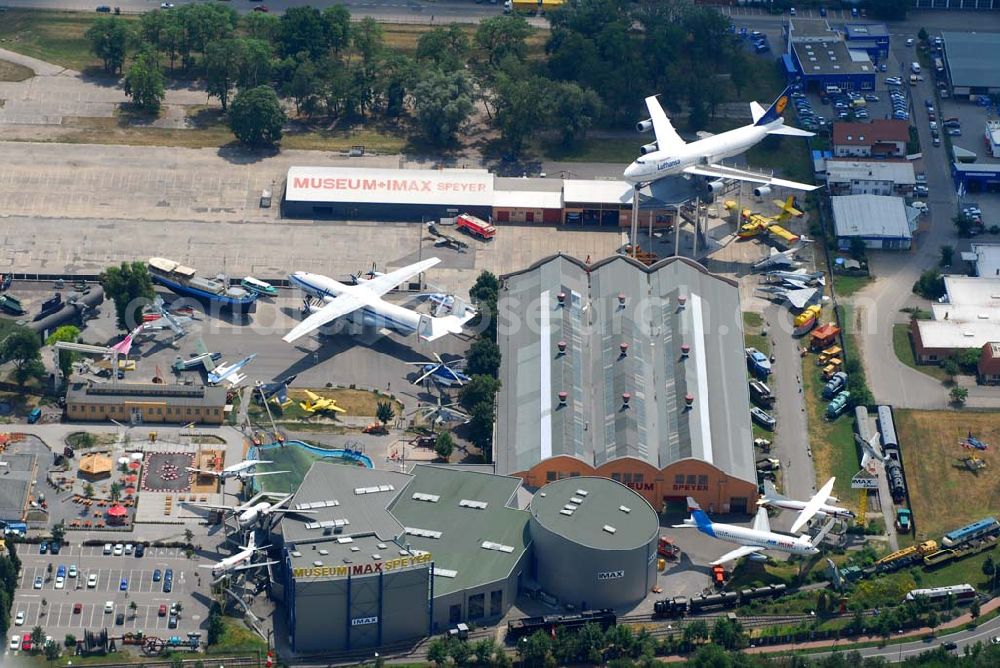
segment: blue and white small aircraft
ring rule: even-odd
[[[764,550],[771,550],[805,556],[817,554],[819,550],[816,546],[823,536],[823,532],[814,540],[805,535],[792,536],[771,531],[766,507],[759,508],[752,528],[735,525],[718,523],[712,521],[692,497],[688,497],[688,504],[692,517],[673,528],[696,528],[706,535],[741,546],[713,561],[710,565],[716,565],[746,557],[756,561],[764,561],[766,557],[758,553]]]
[[[215,385],[224,382],[228,384],[231,388],[235,387],[247,378],[245,374],[239,374],[240,370],[255,359],[256,354],[252,354],[232,364],[221,364],[213,366],[208,372],[207,379],[210,384]],[[208,365],[211,361],[206,359],[205,364]]]

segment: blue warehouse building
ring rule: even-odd
[[[852,50],[864,50],[872,61],[878,63],[888,59],[890,40],[888,30],[885,24],[846,24],[845,28],[844,37],[848,48]]]
[[[829,86],[835,86],[843,90],[873,91],[876,85],[877,69],[865,47],[866,43],[858,42],[858,49],[846,42],[841,34],[833,30],[825,20],[809,19],[791,19],[786,28],[787,50],[782,59],[782,66],[788,81],[800,81],[806,89],[822,91]]]
[[[952,167],[952,175],[956,186],[967,192],[995,192],[1000,191],[1000,163],[967,163],[953,162]]]

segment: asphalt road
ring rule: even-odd
[[[498,15],[502,12],[501,5],[471,0],[463,2],[432,2],[424,0],[268,0],[264,2],[253,2],[249,0],[225,0],[240,13],[249,13],[257,6],[266,6],[271,13],[281,13],[288,8],[304,6],[325,7],[339,4],[346,6],[352,15],[359,18],[370,16],[380,21],[399,23],[428,23],[432,21],[436,23],[466,22],[471,23],[477,22],[484,18]],[[158,9],[161,3],[157,0],[6,0],[3,4],[9,7],[23,7],[83,11],[94,11],[98,5],[117,6],[125,13],[139,13]],[[173,0],[173,5],[199,4],[210,0]],[[544,23],[544,19],[532,18],[532,22]]]

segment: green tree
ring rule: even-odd
[[[268,146],[280,141],[286,116],[274,90],[268,86],[262,86],[239,92],[233,99],[229,115],[231,129],[239,141],[250,146]]]
[[[983,563],[981,567],[983,574],[989,577],[993,577],[996,571],[996,565],[991,555],[989,555]]]
[[[121,493],[123,488],[121,483],[116,481],[111,483],[109,491],[109,496],[112,502],[117,502],[121,497]]]
[[[75,343],[79,341],[80,330],[76,326],[70,325],[59,326],[46,340],[45,345],[52,346],[59,342]],[[61,375],[64,379],[68,379],[72,372],[72,365],[76,358],[76,353],[66,350],[59,350],[59,356],[58,363]]]
[[[154,54],[151,50],[145,50],[137,54],[127,72],[124,82],[124,93],[131,98],[133,104],[144,111],[152,113],[158,112],[165,95],[165,83],[163,74]]]
[[[940,623],[940,619],[939,615],[937,611],[932,609],[928,612],[926,620],[927,624],[932,630],[936,628]]]
[[[552,642],[550,636],[542,631],[538,631],[517,643],[517,652],[521,665],[525,668],[547,668]]]
[[[193,532],[190,528],[186,528],[184,532],[184,536],[185,544],[189,545],[193,544],[193,540],[194,536]]]
[[[59,645],[53,640],[48,640],[43,644],[43,649],[45,656],[48,661],[53,661],[59,657],[61,652]]]
[[[499,67],[500,63],[510,55],[520,61],[524,60],[527,54],[527,38],[532,34],[533,30],[524,17],[513,15],[503,15],[485,19],[480,22],[474,35],[473,42],[480,53],[482,62],[487,70],[494,70]]]
[[[206,91],[209,97],[219,98],[223,113],[227,110],[229,99],[239,77],[243,51],[243,40],[229,39],[219,42],[213,42],[206,47],[205,58],[205,79]]]
[[[131,600],[128,607],[133,618],[135,618],[137,609],[138,608],[137,604],[135,600]]]
[[[65,538],[66,530],[65,521],[61,519],[58,523],[54,524],[51,530],[51,535],[52,541],[59,545],[62,545]]]
[[[349,46],[351,34],[351,16],[346,6],[337,4],[323,9],[324,33],[327,47],[335,53],[339,53]]]
[[[958,405],[964,405],[968,398],[968,388],[957,386],[951,389],[949,396],[952,402]]]
[[[458,24],[451,24],[446,27],[438,27],[422,34],[417,40],[416,59],[424,64],[430,64],[444,72],[450,72],[463,68],[470,46],[468,37],[463,27]]]
[[[85,497],[89,499],[93,498],[95,491],[93,485],[88,482],[84,486],[83,491]]]
[[[273,70],[273,50],[269,43],[261,39],[241,39],[240,43],[241,47],[236,85],[238,89],[242,90],[254,88],[265,84],[270,80]]]
[[[225,631],[225,627],[222,616],[218,608],[218,604],[213,604],[208,618],[207,641],[207,645],[214,645],[220,642]]]
[[[501,353],[498,345],[492,340],[488,338],[478,338],[470,346],[466,354],[466,373],[471,376],[484,375],[497,378],[501,362]]]
[[[106,295],[113,299],[115,305],[117,324],[120,329],[130,331],[142,322],[142,309],[155,298],[152,281],[145,263],[141,262],[123,263],[119,266],[106,269],[101,275],[100,280]]]
[[[954,358],[960,369],[971,374],[976,373],[981,355],[981,351],[978,347],[958,350]]]
[[[951,245],[944,245],[940,247],[940,260],[939,264],[943,267],[950,267],[953,261],[955,248]]]
[[[441,636],[432,640],[428,646],[427,653],[427,659],[437,666],[443,666],[448,662],[449,654],[449,642],[447,637]]]
[[[424,74],[413,90],[414,115],[423,135],[430,144],[441,147],[453,145],[458,132],[473,110],[472,83],[465,71],[452,71],[448,72],[435,68],[430,68]]]
[[[15,378],[18,384],[22,385],[30,377],[44,371],[40,358],[40,345],[38,334],[24,327],[16,327],[0,345],[0,357],[6,362],[12,362],[14,366]]]
[[[66,634],[64,640],[64,646],[69,647],[74,647],[76,644],[76,636],[73,634]]]
[[[941,364],[942,370],[948,375],[951,380],[954,380],[954,377],[959,374],[960,371],[958,363],[952,358],[946,358]]]
[[[552,93],[553,105],[550,116],[550,125],[560,134],[563,147],[569,147],[584,139],[587,132],[601,115],[603,105],[600,97],[593,89],[585,88],[574,82],[561,82],[555,85]]]
[[[981,605],[978,597],[973,599],[970,605],[970,614],[973,620],[978,619],[981,613]]]
[[[395,413],[391,403],[387,401],[378,401],[376,409],[376,416],[377,418],[384,428],[386,424],[394,419]]]
[[[122,72],[127,52],[127,48],[130,38],[130,31],[125,21],[114,17],[102,17],[95,20],[84,35],[90,44],[91,53],[102,60],[104,70],[110,74],[116,74]]]
[[[37,624],[32,630],[30,634],[32,645],[36,648],[41,648],[45,640],[45,634],[44,629]]]
[[[689,644],[693,644],[702,640],[706,640],[710,637],[709,628],[704,620],[698,619],[689,622],[684,626],[683,637],[684,641]]]
[[[927,31],[924,27],[921,27],[918,32],[918,38],[921,42],[926,43],[929,39],[929,35]]]
[[[712,642],[729,650],[737,650],[745,646],[746,635],[740,623],[726,618],[719,618],[715,623],[712,629],[711,636]]]
[[[500,286],[499,279],[491,272],[484,270],[478,276],[473,286],[469,291],[470,297],[474,302],[491,301],[496,302],[498,297]]]
[[[443,461],[448,461],[454,449],[454,442],[450,432],[443,432],[437,436],[435,443],[435,452]]]
[[[492,406],[495,397],[500,387],[500,382],[496,377],[485,375],[473,375],[468,383],[463,386],[459,393],[459,403],[467,410],[472,410],[478,403],[486,403]]]
[[[286,86],[284,92],[294,99],[297,114],[305,112],[305,115],[310,116],[315,112],[320,90],[320,82],[319,73],[315,65],[309,61],[304,61],[298,65],[291,79]]]
[[[852,257],[857,260],[861,260],[866,256],[867,246],[865,242],[861,237],[856,236],[850,238],[850,253]]]
[[[250,12],[242,18],[244,30],[249,37],[255,40],[260,40],[269,43],[276,41],[280,31],[280,21],[279,17],[273,14],[260,12]]]
[[[309,60],[317,60],[328,51],[327,28],[321,12],[313,7],[294,7],[287,9],[281,17],[278,39],[282,55],[294,57],[304,54]]]
[[[501,142],[510,156],[518,156],[524,148],[525,140],[537,132],[539,128],[548,124],[552,113],[551,82],[541,77],[526,74],[521,67],[498,73],[494,84],[495,100],[494,121],[501,134]]]
[[[936,300],[945,294],[944,280],[939,270],[934,268],[923,272],[913,287],[913,292],[927,299]]]
[[[472,407],[469,425],[470,429],[470,440],[481,450],[483,460],[486,464],[492,462],[492,445],[494,418],[494,407],[492,403],[482,402]]]

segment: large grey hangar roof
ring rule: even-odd
[[[659,527],[657,515],[648,502],[639,495],[620,483],[607,478],[582,476],[562,479],[545,485],[533,496],[529,509],[533,518],[543,527],[574,542],[590,548],[612,550],[628,550],[648,544],[657,534]]]
[[[730,475],[749,481],[756,480],[752,451],[741,312],[737,284],[686,258],[670,258],[650,267],[620,255],[589,265],[564,255],[551,256],[522,271],[503,276],[500,311],[511,318],[498,324],[502,356],[496,455],[498,473],[524,473],[543,460],[560,455],[573,456],[595,467],[619,458],[634,457],[660,469],[688,457],[709,462]],[[567,393],[566,405],[560,406],[559,392]],[[627,407],[622,395],[629,394]]]
[[[950,80],[953,86],[976,88],[1000,88],[1000,33],[956,32],[941,32]]]

